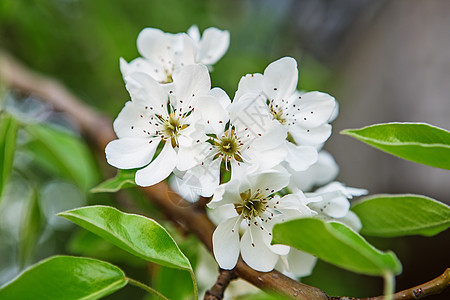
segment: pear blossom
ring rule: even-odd
[[[230,33],[226,30],[220,30],[216,28],[212,27],[205,29],[202,36],[201,36],[198,28],[195,24],[188,29],[187,33],[193,40],[196,47],[196,54],[195,61],[206,65],[209,67],[214,64],[225,54],[228,49],[230,41]]]
[[[231,178],[262,170],[267,170],[274,167],[282,162],[286,155],[285,143],[286,133],[284,127],[272,119],[266,111],[259,111],[258,103],[250,99],[224,106],[229,116],[229,123],[227,128],[223,127],[212,134],[199,138],[195,144],[179,150],[180,160],[184,162],[178,166],[179,170],[185,172],[179,174],[175,181],[176,189],[184,194],[190,194],[194,193],[206,197],[212,196],[220,182],[221,166],[231,172]],[[189,160],[188,157],[195,157],[195,160]],[[197,198],[189,196],[190,200]]]
[[[163,84],[167,84],[173,81],[172,74],[178,69],[184,66],[200,63],[210,66],[216,62],[224,55],[228,48],[229,44],[229,32],[220,30],[216,28],[209,28],[205,30],[202,39],[197,28],[192,26],[189,30],[189,35],[185,33],[167,33],[155,28],[146,28],[141,31],[137,39],[137,48],[142,57],[137,58],[128,63],[122,58],[120,60],[120,68],[124,77],[136,72],[142,72],[147,74],[157,81]]]
[[[311,191],[314,186],[321,186],[326,184],[330,182],[335,179],[339,171],[339,167],[334,159],[331,154],[324,150],[323,150],[318,153],[318,158],[316,162],[307,169],[303,171],[297,171],[292,168],[287,163],[283,165],[288,171],[291,175],[290,182],[288,186],[291,190],[298,189],[305,191]]]
[[[316,162],[318,153],[315,147],[325,142],[331,133],[331,125],[327,123],[335,115],[335,99],[328,94],[316,92],[301,93],[295,90],[298,82],[298,72],[296,60],[287,56],[272,63],[265,69],[264,74],[249,74],[241,78],[238,89],[234,98],[235,103],[247,98],[261,99],[265,105],[265,109],[271,114],[272,118],[284,126],[288,132],[288,140],[286,144],[287,154],[286,161],[295,171],[303,171]]]
[[[350,203],[348,199],[351,199],[355,196],[359,196],[367,194],[368,190],[357,188],[347,187],[343,184],[335,181],[328,184],[318,189],[314,192],[304,194],[308,197],[305,203],[311,209],[318,214],[317,216],[326,220],[340,221],[357,231],[361,230],[361,223],[357,215],[350,211]],[[320,201],[316,200],[320,199]]]
[[[295,218],[311,215],[311,210],[303,203],[298,195],[290,194],[281,197],[275,194],[289,183],[289,175],[283,170],[278,169],[254,173],[242,178],[236,179],[220,186],[217,190],[208,206],[213,209],[220,209],[228,218],[220,222],[213,234],[213,253],[220,267],[224,269],[231,269],[235,266],[240,253],[245,262],[253,269],[264,272],[272,271],[281,255],[288,255],[290,247],[285,245],[271,245],[272,229],[276,223]],[[239,233],[241,229],[243,231],[242,238]]]
[[[170,89],[163,86],[147,74],[138,72],[125,77],[126,85],[131,97],[114,122],[114,129],[118,137],[107,145],[105,150],[108,163],[120,169],[142,168],[136,172],[135,182],[141,186],[149,186],[157,183],[168,177],[175,168],[182,163],[177,159],[178,153],[185,144],[189,145],[204,133],[204,129],[208,122],[221,123],[225,117],[216,113],[216,108],[221,105],[212,92],[209,74],[205,65],[190,65],[176,70],[173,74],[173,85]],[[160,153],[154,157],[159,144],[162,146]],[[202,112],[197,112],[196,107],[202,107]],[[208,119],[204,119],[205,114],[208,115]],[[184,158],[193,160],[193,157]]]

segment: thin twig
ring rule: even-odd
[[[421,299],[431,295],[441,294],[444,290],[450,286],[450,268],[447,268],[443,274],[436,278],[430,281],[403,291],[394,294],[392,300],[410,299]],[[382,296],[371,298],[367,300],[383,300]]]
[[[65,87],[56,81],[36,73],[23,66],[10,56],[0,51],[0,78],[8,86],[36,96],[42,100],[53,105],[55,109],[62,111],[74,119],[88,139],[98,151],[103,151],[108,142],[116,138],[110,119],[105,117],[90,107],[86,105],[79,99],[68,91]],[[212,234],[215,227],[203,210],[196,208],[169,188],[165,181],[156,185],[142,189],[147,198],[167,215],[173,216],[173,220],[183,225],[191,232],[212,252]],[[351,299],[347,297],[335,297],[331,298],[319,289],[299,282],[289,278],[277,271],[273,271],[264,273],[256,271],[246,265],[240,258],[234,270],[236,275],[264,290],[268,290],[288,296],[294,299],[311,300]],[[413,288],[394,294],[394,300],[401,299],[417,299],[442,292],[449,284],[450,272],[448,268],[443,275],[431,281]],[[382,300],[383,296],[372,298],[365,298],[372,300]]]
[[[229,284],[232,280],[237,278],[237,276],[234,270],[226,270],[220,269],[218,278],[214,286],[205,293],[204,300],[222,300],[224,295],[225,290],[228,286]]]

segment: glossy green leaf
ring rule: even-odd
[[[361,200],[354,204],[352,209],[360,218],[363,226],[361,230],[361,234],[382,237],[392,237],[408,235],[417,235],[432,236],[450,227],[450,207],[433,199],[424,196],[423,195],[375,195]]]
[[[2,114],[0,117],[0,199],[8,178],[11,172],[13,163],[16,144],[17,133],[19,127],[17,122],[11,115]]]
[[[390,252],[383,252],[375,248],[350,228],[340,223],[332,222],[327,223],[319,219],[305,218],[274,225],[272,244],[285,244],[314,255],[323,260],[348,270],[369,275],[382,275],[389,271],[396,274],[401,273],[401,265],[394,253]]]
[[[86,300],[99,299],[125,286],[127,282],[125,275],[122,270],[115,266],[108,263],[94,259],[88,258],[65,256],[54,256],[38,263],[30,267],[10,282],[0,288],[0,299],[5,300],[30,299],[37,299],[56,300],[65,299],[70,300],[81,299]]]
[[[57,215],[59,215],[100,236],[117,246],[145,260],[157,263],[166,266],[187,270],[191,270],[191,266],[189,261],[179,248],[173,239],[162,226],[153,220],[139,215],[124,213],[112,207],[106,206],[89,206],[63,212]]]
[[[105,192],[116,192],[122,189],[130,187],[136,186],[135,181],[135,175],[136,171],[135,169],[129,170],[123,170],[119,169],[116,176],[101,183],[97,186],[90,190],[94,193]]]
[[[161,266],[154,271],[152,281],[154,288],[170,299],[192,299],[192,280],[190,275],[186,272],[182,270]],[[188,258],[192,265],[198,265],[198,260],[199,256],[210,255],[204,248],[201,248],[198,240],[192,236],[188,236],[181,239],[178,245],[183,252]],[[171,234],[177,238],[177,233],[175,227]],[[210,257],[211,261],[211,266],[215,264],[214,258]],[[177,282],[177,288],[173,289],[173,282]]]
[[[110,262],[116,264],[126,264],[137,268],[141,268],[145,266],[147,262],[116,246],[106,240],[91,232],[80,228],[80,229],[72,235],[67,247],[68,252],[74,255],[90,257]],[[187,272],[181,271],[179,271],[185,273]]]
[[[91,188],[97,181],[98,175],[98,171],[92,156],[86,145],[77,137],[67,132],[45,125],[38,125],[28,126],[25,128],[31,137],[31,141],[26,146],[27,151],[33,158],[36,163],[46,170],[57,176],[62,176],[71,180],[84,190]]]
[[[349,135],[374,147],[391,154],[411,161],[435,167],[446,169],[450,169],[450,132],[446,130],[423,123],[388,123],[384,124],[378,124],[358,129],[352,129],[341,131],[342,134]]]

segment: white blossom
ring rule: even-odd
[[[146,28],[141,31],[137,39],[137,47],[141,56],[128,63],[121,57],[120,64],[121,71],[124,77],[136,72],[141,72],[149,75],[157,81],[163,84],[171,83],[173,80],[172,76],[175,71],[181,67],[193,64],[200,63],[210,66],[216,62],[224,55],[228,48],[229,44],[229,32],[220,30],[216,28],[207,28],[201,38],[197,28],[192,26],[189,30],[189,35],[184,33],[167,33],[155,28]]]
[[[198,27],[194,25],[189,28],[187,32],[189,36],[193,39],[196,47],[196,56],[195,58],[196,62],[204,64],[209,67],[214,64],[225,54],[228,49],[230,41],[230,35],[228,31],[224,30],[220,30],[216,28],[212,27],[205,29],[201,37]]]
[[[286,131],[278,122],[274,121],[266,111],[259,109],[258,103],[249,98],[248,100],[223,106],[229,114],[230,121],[227,127],[218,128],[214,133],[199,139],[194,145],[180,149],[180,160],[184,161],[183,166],[179,166],[180,171],[184,171],[175,181],[178,190],[189,194],[193,192],[205,197],[212,196],[220,182],[221,166],[231,173],[232,178],[255,172],[272,168],[281,163],[286,155],[285,143]],[[188,160],[187,157],[196,157],[196,160]]]
[[[216,113],[216,108],[221,105],[210,89],[210,78],[207,68],[203,65],[191,65],[179,69],[173,73],[173,85],[170,89],[161,85],[147,74],[138,72],[131,74],[125,78],[127,88],[131,96],[131,101],[127,102],[114,123],[114,129],[118,138],[108,144],[105,150],[108,163],[120,169],[143,168],[136,172],[135,182],[141,186],[149,186],[157,183],[168,177],[177,166],[183,163],[177,159],[179,150],[183,148],[185,144],[190,145],[197,137],[202,136],[208,122],[224,122],[220,118],[224,117]],[[154,157],[159,144],[162,146],[160,153]],[[202,107],[201,112],[197,112],[196,107]],[[208,115],[208,120],[204,119],[204,115]],[[185,159],[194,160],[193,156]]]
[[[367,194],[367,190],[363,189],[348,187],[339,182],[332,182],[318,189],[314,192],[305,194],[308,198],[308,202],[303,202],[319,215],[317,216],[327,220],[339,221],[344,223],[358,232],[361,228],[361,223],[357,215],[350,211],[350,203],[348,199],[351,199],[355,196],[359,196]],[[313,198],[318,196],[319,198]],[[316,200],[320,198],[320,201]]]
[[[290,247],[283,245],[271,245],[273,224],[295,218],[311,215],[311,210],[303,204],[299,196],[294,194],[286,195],[280,198],[276,193],[288,184],[289,176],[284,170],[270,170],[262,172],[258,172],[220,186],[208,206],[209,208],[227,210],[230,217],[222,221],[217,227],[213,235],[213,249],[214,255],[220,267],[224,269],[232,269],[235,265],[240,254],[245,262],[251,267],[256,270],[265,272],[270,271],[275,267],[280,255],[287,255]],[[243,232],[242,238],[239,233],[241,228]]]
[[[289,164],[282,165],[288,170],[291,175],[290,180],[288,187],[292,190],[299,189],[305,192],[310,190],[315,186],[321,186],[326,184],[330,182],[335,179],[339,171],[339,167],[335,161],[331,154],[324,150],[323,150],[318,153],[318,158],[316,162],[307,169],[303,171],[297,171],[291,168]]]
[[[295,59],[288,57],[284,57],[272,63],[265,69],[264,74],[249,74],[240,79],[238,90],[233,101],[238,102],[248,98],[259,99],[265,104],[265,108],[271,115],[274,120],[276,120],[286,128],[288,132],[288,142],[286,142],[287,153],[286,160],[291,167],[297,171],[301,171],[305,170],[317,160],[317,153],[316,146],[322,144],[331,135],[331,125],[327,123],[333,116],[335,109],[335,99],[328,94],[317,92],[301,93],[295,90],[298,82],[298,71]]]

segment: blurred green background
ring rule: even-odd
[[[119,57],[129,61],[137,57],[136,38],[144,27],[156,27],[168,32],[184,32],[194,23],[202,30],[211,26],[231,31],[230,51],[215,65],[211,74],[213,86],[221,86],[232,99],[240,77],[248,73],[262,72],[269,63],[283,56],[292,56],[299,61],[301,89],[325,91],[336,97],[340,104],[341,115],[334,124],[334,133],[326,147],[335,157],[341,168],[340,179],[348,185],[369,188],[371,193],[421,193],[449,203],[448,172],[401,161],[337,134],[341,129],[391,121],[423,121],[449,129],[450,95],[448,80],[450,73],[450,6],[448,1],[361,1],[227,0],[149,0],[145,1],[131,0],[0,0],[0,49],[7,51],[35,70],[58,79],[80,98],[112,118],[116,116],[128,98],[119,69]],[[407,288],[438,276],[449,263],[448,255],[449,233],[444,233],[430,239],[418,237],[372,241],[382,249],[394,249],[404,265],[404,273],[398,279],[398,288]],[[150,270],[115,250],[79,230],[71,240],[68,250],[65,246],[74,228],[67,224],[55,228],[50,239],[44,239],[30,257],[28,264],[53,253],[69,252],[81,255],[96,256],[116,261],[143,278],[149,273],[157,272],[156,283],[169,292],[171,288],[160,278],[175,278],[171,272]],[[381,279],[356,275],[320,262],[313,275],[304,281],[316,285],[332,295],[373,296],[381,293]],[[78,205],[116,201],[105,195],[86,195],[68,182],[45,177],[44,196],[52,199],[70,194]],[[19,272],[17,246],[0,240],[1,251],[8,254],[0,255],[0,285]],[[155,216],[158,214],[134,191],[128,191],[126,197],[138,198],[138,204],[128,207],[125,200],[114,203]],[[126,293],[136,293],[136,300],[144,294],[128,287],[110,299],[122,299]],[[1,238],[7,239],[6,226],[14,227],[14,222],[7,222],[3,213]],[[445,299],[448,294],[429,298]],[[188,239],[186,247],[193,247]]]

